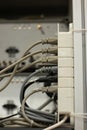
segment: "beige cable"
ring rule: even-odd
[[[22,125],[30,127],[29,126],[31,125],[29,123],[22,121],[18,120],[20,121],[15,120],[11,122],[13,123],[12,124]]]
[[[40,60],[35,61],[30,64],[25,66],[21,69],[17,70],[17,73],[19,73],[29,68],[29,67],[33,66],[38,63],[43,63],[41,64],[46,63],[57,63],[57,61],[58,57],[56,56],[48,56],[50,57],[45,57],[38,59]],[[13,73],[10,73],[6,74],[0,75],[0,78],[9,76]]]
[[[0,71],[0,75],[1,74],[13,67],[24,60],[28,58],[37,54],[49,52],[52,52],[56,50],[54,49],[43,49],[43,50],[32,53],[25,56],[21,58],[12,64],[8,66],[4,69]]]
[[[7,67],[6,68],[0,71],[0,74],[4,73],[6,71],[15,66],[15,67],[12,73],[11,73],[11,76],[10,79],[7,81],[7,83],[6,82],[4,86],[1,87],[0,89],[0,92],[5,89],[9,84],[10,83],[14,76],[18,67],[18,66],[20,62],[30,57],[30,56],[36,55],[36,54],[39,54],[39,53],[46,53],[47,51],[48,53],[53,52],[54,53],[54,52],[57,52],[57,49],[54,48],[52,49],[52,48],[51,49],[45,49],[45,50],[39,51],[34,53],[26,55],[26,53],[32,48],[33,48],[34,46],[41,43],[41,42],[40,43],[36,43],[35,45],[32,45],[24,54],[22,58],[19,59],[18,61],[17,61]],[[5,76],[7,76],[10,75],[10,74],[7,74]],[[23,68],[25,71],[26,67],[25,68]],[[29,68],[28,66],[27,66]],[[16,66],[15,65],[16,65]],[[21,71],[21,70],[20,70]],[[23,70],[22,70],[23,71]]]
[[[18,65],[19,64],[17,64],[14,69],[9,79],[6,83],[4,83],[6,84],[1,87],[0,88],[0,92],[6,88],[9,84],[13,78],[16,72]],[[9,65],[8,67],[1,71],[0,73],[2,73],[6,71],[7,69],[8,71]],[[28,55],[29,56],[28,57],[32,55],[37,54],[42,52],[40,51],[38,52],[36,52],[32,54]],[[23,60],[26,56],[27,57],[26,55],[23,59],[22,57]]]
[[[42,43],[43,44],[52,44],[57,45],[57,39],[45,39],[47,40],[42,41],[44,40],[34,43],[31,47],[28,48],[22,57],[26,56],[26,54],[28,54],[31,49],[36,46]],[[54,52],[52,53],[55,53],[55,49]],[[49,50],[49,49],[48,48],[48,50]],[[56,51],[57,53],[57,50]],[[17,68],[16,67],[16,69],[17,69]]]
[[[34,43],[32,46],[27,49],[23,56],[24,56],[29,53],[30,50],[34,47],[42,43],[41,41]]]
[[[43,63],[41,64],[46,63],[50,63],[57,62],[58,57],[56,56],[47,56],[49,57],[45,57],[38,59],[40,60],[35,61],[30,64],[25,66],[21,69],[17,71],[18,72],[16,73],[21,72],[27,69],[32,66],[33,66],[38,63]]]
[[[87,119],[87,115],[84,115],[84,112],[82,116],[82,114],[72,113],[69,115],[76,118],[82,118]]]
[[[46,39],[35,43],[30,47],[27,49],[23,56],[23,57],[27,55],[25,54],[28,54],[31,49],[38,45],[42,43],[43,44],[52,44],[57,45],[57,39]],[[57,53],[57,49],[55,50],[54,48],[53,53]],[[51,49],[48,49],[48,53],[49,51]]]
[[[78,29],[72,30],[72,32],[76,32],[79,33],[81,32],[84,33],[82,32],[86,33],[87,31],[87,29],[83,28],[82,29]]]
[[[26,53],[30,50],[35,46],[43,42],[39,42],[35,44],[30,47],[24,54],[22,58],[21,58],[17,61],[10,65],[4,69],[0,71],[0,74],[4,73],[4,72],[13,67],[22,61],[26,59],[31,56],[41,53],[41,51],[36,52],[31,54],[26,55]],[[50,40],[50,42],[54,43],[52,42],[56,40]],[[47,41],[48,41],[48,40],[47,39]]]
[[[37,92],[43,91],[40,89],[36,90],[32,90],[34,91],[26,96],[25,97],[22,102],[21,109],[22,114],[26,121],[31,124],[31,126],[44,127],[46,126],[44,125],[40,125],[42,124],[37,123],[34,121],[30,119],[29,120],[29,116],[28,118],[27,116],[24,109],[25,105],[25,103],[28,97]]]
[[[4,69],[0,71],[0,75],[1,74],[13,67],[24,60],[30,57],[31,56],[41,53],[43,52],[41,51],[37,51],[37,52],[30,54],[27,55],[21,58],[12,64],[8,66]]]
[[[1,87],[0,88],[0,92],[6,88],[9,84],[13,78],[16,72],[18,65],[16,65],[16,66],[11,74],[10,78],[9,79],[6,83],[4,83],[6,84]],[[36,62],[32,64],[31,63],[29,67],[33,66],[31,65],[38,63]]]
[[[26,95],[22,102],[21,109],[22,114],[26,121],[33,125],[40,127],[45,127],[45,125],[42,125],[37,123],[30,119],[29,120],[29,116],[28,118],[27,116],[24,109],[26,100],[32,95],[35,93],[40,92],[53,92],[57,91],[57,86],[53,87],[55,86],[51,87],[53,86],[49,87],[43,87],[40,89],[34,90],[30,93]]]
[[[42,63],[49,62],[55,62],[56,61],[57,63],[57,56],[50,56],[48,57],[42,58],[41,60],[35,61],[35,62],[30,64],[26,67],[25,67],[21,70],[22,72],[24,68],[25,69],[29,68],[37,63],[42,62]],[[15,66],[17,67],[15,67],[13,72],[12,72],[10,77],[8,81],[7,82],[6,84],[5,82],[5,86],[4,84],[1,88],[0,86],[0,92],[6,88],[9,84],[13,78],[16,72],[18,65]]]
[[[16,72],[17,66],[19,65],[17,65],[14,70],[8,81],[5,83],[6,84],[1,87],[0,88],[0,92],[6,88],[9,84],[13,78]]]
[[[38,45],[41,44],[46,44],[57,45],[57,39],[51,39],[47,38],[49,39],[42,40],[35,43],[30,47],[29,46],[29,50],[28,48],[27,51],[26,50],[25,55],[33,48]]]
[[[15,125],[11,124],[13,125],[5,125],[4,127],[8,128],[12,127],[13,128],[22,127],[26,127],[22,125],[18,125],[14,124]]]
[[[16,65],[11,75],[11,76],[7,82],[8,83],[4,83],[6,84],[0,88],[0,92],[6,88],[9,84],[13,78],[15,74],[19,64],[18,63],[14,64],[16,63],[13,63],[13,66]],[[25,55],[27,54],[29,50],[32,50],[30,49],[37,45],[41,43],[42,42],[39,42],[33,45],[24,53],[23,58],[20,59],[20,60],[28,56]],[[9,65],[8,67],[4,69],[1,71],[0,70],[0,74],[4,73],[7,69],[8,71]],[[28,57],[38,54],[40,52],[42,51],[40,51],[32,54],[27,55],[30,56]],[[11,69],[12,64],[10,67]],[[19,63],[20,63],[20,62],[19,61]]]
[[[37,60],[33,62],[32,63],[25,66],[21,69],[16,72],[19,73],[31,67],[31,66],[35,66],[34,65],[41,62],[40,58],[39,60]]]
[[[51,98],[50,98],[40,106],[36,109],[38,110],[41,110],[45,107],[54,100]]]
[[[23,67],[23,68],[16,71],[16,73],[20,73],[20,72],[25,70],[30,67],[33,66],[38,63],[42,61],[40,60],[36,60],[38,61],[35,61],[28,65]],[[0,75],[0,78],[7,77],[11,75],[13,73],[10,73],[6,74]]]
[[[17,117],[19,118],[15,117],[8,117],[10,118],[0,120],[0,124],[10,121],[15,121],[13,120],[20,121],[25,121],[25,119],[23,118]]]
[[[62,125],[67,119],[69,115],[65,115],[65,117],[63,118],[64,119],[59,122],[55,124],[44,129],[42,130],[52,130]]]

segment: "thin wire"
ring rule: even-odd
[[[24,54],[24,55],[28,54],[31,49],[36,46],[40,44],[42,44],[42,42],[41,41],[34,43],[31,47],[30,46],[28,50],[27,48],[27,50]]]
[[[12,73],[11,73],[11,75],[8,81],[7,81],[4,86],[0,87],[0,92],[5,89],[9,84],[10,83],[14,76],[18,67],[18,66],[20,62],[29,57],[41,53],[42,51],[39,51],[31,54],[32,54],[26,55],[30,49],[31,50],[35,46],[41,43],[41,42],[36,43],[30,47],[27,51],[24,53],[23,57],[19,59],[19,61],[17,61],[9,66],[11,65],[0,71],[0,74],[4,73],[6,71],[10,68],[12,67],[15,66],[15,67]],[[33,63],[31,66],[36,63]],[[26,69],[25,67],[24,69]],[[15,65],[16,65],[16,66]]]
[[[2,123],[10,120],[19,119],[17,118],[12,118],[17,115],[19,114],[17,113],[15,114],[10,116],[4,117],[6,118],[1,118],[0,120],[0,124],[2,124]]]
[[[34,125],[40,127],[44,127],[44,125],[42,125],[38,123],[37,123],[34,121],[30,119],[29,120],[29,116],[28,118],[27,116],[24,109],[25,107],[25,103],[28,97],[37,92],[43,91],[40,89],[37,90],[35,90],[31,93],[25,96],[25,97],[22,102],[21,109],[22,114],[23,116],[26,120],[28,122],[32,125]]]
[[[54,53],[55,55],[55,51],[57,54],[57,48],[47,48],[49,49],[44,49],[43,48],[42,53]],[[23,57],[26,56],[26,55],[28,52],[29,51],[34,47],[39,44],[43,42],[39,42],[37,43],[36,43],[29,48],[24,54]],[[28,65],[18,71],[19,72],[20,72],[28,68]],[[46,44],[46,41],[45,42]],[[48,42],[49,44],[49,41]],[[52,42],[52,41],[51,40],[51,42]]]
[[[41,62],[41,60],[39,60],[32,62],[32,63],[27,65],[20,69],[15,72],[18,73],[19,73],[29,68],[30,67],[35,65],[36,64]],[[0,75],[0,78],[7,77],[11,75],[13,73],[10,73],[6,74]]]
[[[9,84],[13,78],[16,72],[18,65],[19,64],[17,64],[14,69],[9,79],[6,83],[4,83],[6,84],[1,87],[0,88],[0,92],[6,88]],[[37,63],[41,61],[37,61],[33,63],[31,63],[28,67],[28,68]],[[36,53],[32,53],[35,54],[40,53],[42,51],[40,51]],[[2,71],[6,70],[6,68],[3,70]],[[29,56],[28,55],[28,57],[29,57]]]
[[[20,126],[24,126],[22,125],[26,126],[30,126],[30,124],[26,122],[27,121],[23,118],[17,117],[19,118],[13,118],[11,117],[7,119],[3,119],[0,124],[4,125],[6,127],[7,126],[8,128],[8,125],[15,125],[13,124],[18,125],[19,123]]]
[[[87,113],[71,113],[71,115],[75,114],[76,115],[83,115],[87,116]]]
[[[12,64],[8,66],[4,69],[0,71],[0,75],[1,74],[13,67],[24,60],[30,57],[31,56],[41,53],[42,53],[42,51],[39,51],[35,52],[31,54],[29,54],[21,58]]]
[[[17,113],[13,115],[1,119],[2,121],[0,121],[0,124],[8,121],[13,121],[15,123],[15,127],[17,127],[18,126],[17,124],[20,124],[19,126],[22,127],[24,125],[25,126],[27,127],[27,126],[30,126],[30,124],[27,124],[27,122],[26,123],[24,118],[10,118],[17,115]],[[84,115],[84,114],[87,115],[87,113],[77,113],[76,114],[74,113],[74,114],[70,114],[70,116],[73,116],[74,115],[75,117],[78,117],[78,115]],[[11,125],[5,124],[5,126],[4,127],[9,127],[10,126],[12,127],[12,125],[13,125],[14,128],[14,124]],[[65,127],[71,127],[71,126],[65,126],[65,125],[61,125]],[[85,118],[83,116],[79,116],[80,118]],[[23,125],[21,123],[23,122],[24,123]],[[22,122],[20,123],[20,122]],[[17,121],[18,121],[18,122]],[[56,123],[57,124],[57,123]]]
[[[44,89],[41,88],[41,89],[34,90],[29,94],[26,96],[25,97],[22,102],[21,109],[22,114],[24,118],[25,118],[27,122],[31,123],[31,119],[30,118],[32,117],[28,117],[30,116],[26,114],[25,107],[25,103],[28,97],[37,92],[44,91],[42,92],[47,91],[47,90],[44,86]],[[55,122],[55,117],[54,120],[49,120],[50,124],[51,123]],[[36,125],[37,126],[36,122],[33,121],[32,125]],[[53,114],[48,114],[50,115],[54,116],[53,115]],[[47,114],[47,113],[43,113],[46,114],[45,117]],[[47,120],[47,118],[45,119]],[[28,110],[29,110],[29,109],[28,108]],[[32,110],[31,109],[31,111],[32,111]],[[48,117],[48,119],[49,119],[49,118]],[[45,121],[45,120],[44,119],[44,121]],[[49,121],[47,121],[47,122],[48,122]],[[40,127],[40,126],[39,125],[39,127]],[[44,126],[43,125],[43,127],[44,127]]]
[[[42,78],[42,76],[38,78],[36,78],[32,81],[29,82],[25,85],[21,87],[20,97],[20,101],[22,104],[22,101],[24,98],[25,93],[27,88],[31,86],[29,85],[31,85],[37,82],[57,82],[57,76],[56,78],[57,74],[56,76],[43,76]],[[27,103],[26,106],[28,106]],[[55,79],[56,79],[56,80],[55,81]],[[52,100],[52,99],[51,98],[51,100]]]
[[[51,123],[55,123],[55,118],[53,118],[49,116],[44,116],[41,114],[36,113],[32,111],[29,111],[29,108],[27,111],[25,108],[25,113],[26,113],[28,117],[32,119],[40,122],[43,122],[48,123],[46,122],[53,124]],[[21,110],[19,114],[22,115],[22,114]]]
[[[12,120],[12,125],[14,123],[19,125],[30,126],[30,124],[26,122],[18,120],[19,121],[15,120],[13,122]]]
[[[50,97],[48,100],[39,107],[36,109],[40,110],[47,106],[49,103],[53,101],[52,97],[51,99]]]
[[[7,119],[18,115],[18,113],[6,117],[0,118],[0,121],[4,120],[4,119]],[[0,122],[0,123],[2,123]]]
[[[19,73],[29,68],[30,67],[35,65],[36,64],[41,62],[41,60],[37,60],[35,61],[30,64],[25,66],[21,69],[16,71],[16,73]],[[7,77],[11,75],[13,73],[10,73],[6,74],[0,75],[0,79],[2,77]]]
[[[15,66],[14,70],[8,82],[3,87],[1,87],[0,91],[1,91],[6,88],[9,83],[10,83],[13,77],[15,75],[17,68],[20,62],[26,59],[30,56],[35,55],[42,52],[41,51],[38,52],[36,52],[32,54],[27,55],[21,58],[17,61],[16,62],[10,65],[1,71],[0,71],[0,74],[4,73],[6,71],[11,68],[10,68]],[[33,48],[35,45],[32,46],[32,47],[30,47],[30,49]],[[24,55],[29,51],[29,49],[27,51]],[[41,42],[40,43],[36,43],[36,45],[41,43]],[[35,125],[37,125],[36,123]],[[40,124],[39,126],[41,126]],[[15,65],[16,65],[16,66]]]
[[[42,42],[38,42],[31,46],[27,51],[24,53],[23,57],[18,60],[4,69],[0,71],[0,74],[4,73],[6,71],[15,66],[15,67],[11,75],[10,79],[5,84],[5,85],[0,88],[0,92],[5,89],[9,84],[13,78],[15,74],[19,64],[22,61],[28,58],[29,57],[43,52],[42,51],[39,51],[31,54],[26,55],[30,49],[31,50],[35,46],[42,43]],[[8,74],[3,76],[8,76]],[[23,68],[25,71],[26,67],[25,68]],[[16,66],[15,65],[16,65]],[[28,67],[28,66],[27,66]],[[21,70],[20,70],[21,71]]]
[[[28,81],[34,76],[40,73],[41,75],[41,73],[45,73],[45,74],[53,71],[57,71],[57,67],[43,67],[45,68],[41,67],[43,68],[37,70],[27,77],[22,85],[20,93],[20,101],[21,103],[23,99],[22,98],[23,93],[24,89],[25,86]]]
[[[13,125],[6,125],[3,127],[10,128],[10,127],[14,128],[17,127],[15,128],[20,127],[24,127],[26,126],[19,125],[15,125],[11,124]]]
[[[62,125],[67,119],[69,115],[67,115],[63,118],[64,119],[59,122],[55,124],[44,129],[45,130],[52,130]]]
[[[30,64],[25,66],[21,69],[17,70],[16,73],[20,73],[20,72],[25,70],[32,66],[33,66],[38,63],[42,63],[40,62],[44,63],[48,62],[49,63],[53,62],[51,63],[56,62],[54,61],[58,59],[54,58],[56,59],[53,58],[51,59],[48,57],[47,56],[45,60],[45,57],[44,59],[40,58],[40,59],[35,61]],[[0,78],[9,76],[13,73],[8,73],[10,74],[6,74],[0,75]],[[48,58],[48,60],[46,59]]]
[[[31,67],[31,66],[35,66],[34,65],[41,62],[41,59],[37,60],[28,65],[25,66],[21,69],[16,72],[19,73]]]
[[[75,125],[71,125],[70,123],[67,123],[63,124],[59,127],[66,128],[72,128],[73,130],[74,126]]]
[[[55,117],[56,115],[49,113],[37,110],[38,109],[33,109],[32,107],[32,109],[28,107],[25,106],[25,110],[29,111],[30,112],[34,112],[32,113],[38,114],[43,117],[45,117],[49,119],[55,120]]]
[[[26,84],[32,77],[41,72],[41,69],[38,70],[34,72],[26,78],[22,85],[20,93],[20,102],[22,103],[23,98],[22,97],[24,90]]]
[[[87,118],[86,114],[85,116],[83,112],[83,116],[81,113],[81,115],[79,114],[73,113],[75,114],[70,114],[70,116],[77,118],[82,118],[87,119]]]
[[[6,84],[1,87],[0,88],[0,92],[6,88],[9,84],[13,78],[16,72],[17,66],[19,65],[17,65],[14,70],[8,81],[5,83]]]
[[[41,42],[36,42],[36,43],[32,45],[32,46],[28,48],[22,57],[23,59],[25,55],[26,56],[29,51],[34,47],[37,45],[43,43]],[[12,68],[14,66],[14,62],[16,66],[17,63],[15,62],[14,61]],[[4,72],[3,71],[6,72],[4,70],[2,71],[0,71],[0,74]],[[10,67],[12,65],[11,63]],[[29,55],[30,55],[30,54],[29,53]],[[32,55],[31,54],[31,56],[32,56]],[[19,61],[19,63],[20,63],[20,62]]]
[[[28,117],[33,120],[37,122],[43,122],[41,123],[45,122],[43,123],[48,123],[52,124],[55,123],[55,119],[50,119],[46,118],[39,114],[39,115],[36,113],[35,113],[28,111],[25,110],[25,112],[27,116]],[[21,113],[21,115],[22,115],[22,114]]]
[[[25,55],[33,48],[38,45],[40,44],[44,45],[42,44],[53,44],[57,45],[57,39],[44,39],[46,40],[39,41],[35,43],[30,47],[29,48],[28,50],[27,48],[27,52],[26,50]]]
[[[0,75],[1,74],[13,67],[21,62],[26,59],[37,54],[39,54],[44,52],[47,53],[44,51],[48,51],[46,50],[43,51],[42,49],[41,51],[39,51],[29,54],[25,56],[24,56],[12,64],[8,66],[4,69],[0,71]],[[51,50],[50,49],[50,51],[51,51]]]
[[[71,31],[74,32],[85,32],[86,34],[87,30],[87,29],[83,28],[81,29],[76,29]]]

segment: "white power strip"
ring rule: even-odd
[[[58,113],[65,112],[74,112],[74,83],[73,85],[74,79],[74,63],[73,65],[74,60],[73,47],[74,47],[73,43],[72,32],[72,24],[69,25],[69,31],[67,32],[59,32],[59,26],[60,26],[58,23]],[[71,117],[70,120],[70,122],[72,125],[74,121]]]

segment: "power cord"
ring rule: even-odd
[[[46,91],[50,92],[54,92],[58,89],[56,87],[52,87],[48,88],[43,87],[43,88],[35,90],[33,90],[30,94],[26,95],[22,102],[21,109],[22,115],[26,120],[28,122],[31,124],[32,122],[32,118],[31,120],[30,116],[26,115],[25,108],[25,103],[28,97],[37,92],[48,92]],[[37,125],[36,126],[38,125],[33,119],[33,125]],[[44,113],[45,114],[50,116],[50,114]],[[51,116],[54,116],[54,114],[51,114]],[[27,109],[29,110],[28,107]],[[38,110],[38,112],[39,112],[39,111]],[[43,112],[42,111],[42,113],[43,113]],[[54,119],[54,121],[55,121],[55,120]]]

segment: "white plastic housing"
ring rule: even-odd
[[[59,116],[61,112],[74,112],[74,84],[73,86],[74,78],[74,72],[73,74],[74,66],[74,61],[73,46],[74,48],[72,37],[72,24],[69,25],[69,32],[59,32],[59,23],[58,26],[58,110]],[[73,123],[74,122],[73,118],[70,118],[70,123]]]

